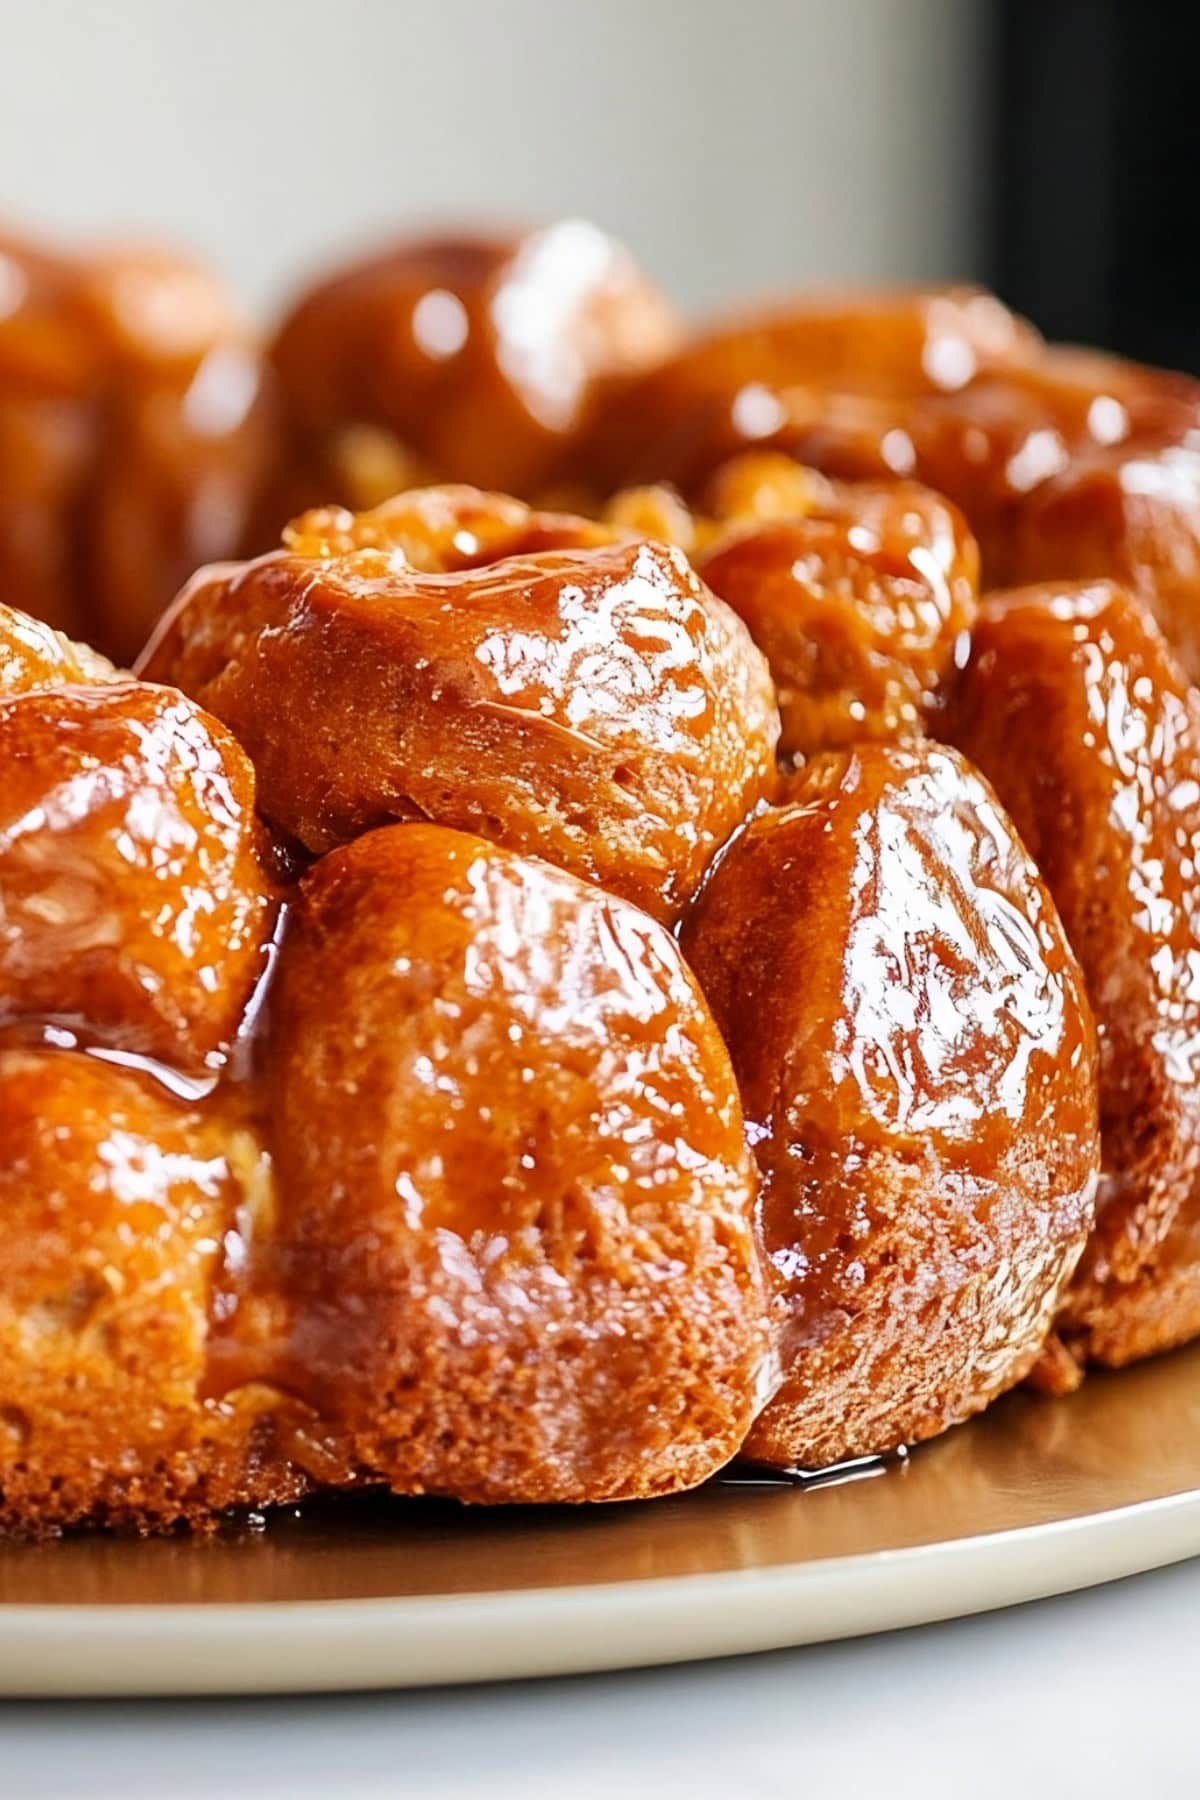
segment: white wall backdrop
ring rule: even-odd
[[[652,270],[684,300],[699,305],[808,278],[951,276],[973,266],[974,84],[981,10],[974,0],[339,0],[0,0],[0,222],[79,234],[165,235],[209,253],[264,308],[305,271],[408,220],[587,214],[627,238]]]

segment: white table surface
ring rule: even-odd
[[[1069,1597],[951,1624],[845,1643],[673,1669],[536,1683],[394,1695],[237,1701],[0,1704],[0,1795],[5,1800],[199,1800],[306,1800],[419,1793],[434,1800],[480,1795],[492,1800],[632,1800],[721,1795],[723,1800],[872,1796],[872,1800],[1007,1800],[1193,1797],[1200,1789],[1200,1560]]]

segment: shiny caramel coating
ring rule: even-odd
[[[961,508],[981,547],[985,587],[1052,578],[1113,577],[1133,587],[1149,603],[1193,678],[1200,674],[1200,383],[1089,351],[1046,345],[988,295],[953,292],[940,295],[861,295],[837,306],[799,299],[788,311],[703,333],[625,395],[615,396],[591,450],[593,479],[602,486],[628,481],[671,481],[693,499],[719,463],[746,447],[772,448],[845,480],[913,478],[941,492]]]
[[[327,508],[294,523],[286,549],[244,565],[202,571],[183,593],[146,654],[143,673],[176,683],[229,725],[255,762],[260,807],[270,821],[317,854],[395,819],[428,818],[546,858],[672,919],[688,901],[717,850],[761,798],[773,791],[778,715],[767,667],[739,619],[702,585],[679,552],[585,520],[533,512],[516,501],[455,488],[416,491],[362,516]]]
[[[974,614],[978,585],[978,548],[956,508],[913,482],[837,484],[779,455],[748,453],[717,470],[697,516],[669,489],[625,491],[608,504],[605,515],[682,544],[706,584],[739,614],[770,665],[781,716],[780,754],[790,760],[862,740],[912,737],[935,724],[953,668]]]
[[[285,518],[304,507],[335,500],[357,510],[372,507],[403,488],[433,481],[462,481],[532,496],[571,477],[575,446],[604,397],[674,347],[679,334],[675,312],[621,246],[589,223],[571,219],[524,235],[416,239],[321,282],[302,298],[280,328],[272,355],[286,409],[288,461],[265,536],[254,547],[267,548]]]
[[[786,446],[800,424],[820,425],[834,395],[846,397],[837,437],[856,449],[854,429],[860,404],[865,412],[866,467],[834,468],[833,473],[867,477],[914,474],[912,459],[897,441],[879,445],[885,405],[876,413],[872,402],[892,402],[892,416],[917,394],[951,392],[985,372],[1028,360],[1039,340],[1032,329],[983,290],[962,287],[939,290],[886,290],[795,297],[786,307],[737,317],[698,333],[639,380],[608,398],[585,450],[590,478],[601,494],[632,482],[668,480],[694,498],[717,466],[747,449]]]
[[[1059,1328],[1078,1358],[1118,1365],[1200,1333],[1200,732],[1200,705],[1145,610],[1116,585],[1051,584],[989,596],[981,610],[971,655],[947,723],[956,741],[990,777],[1042,871],[1086,977],[1099,1032],[1103,1158],[1096,1227],[1065,1304]]]
[[[694,1486],[732,1457],[749,1426],[767,1343],[765,1297],[753,1226],[755,1184],[728,1054],[669,933],[639,910],[557,869],[439,826],[411,824],[374,831],[323,858],[304,880],[281,957],[266,1053],[273,1141],[286,1206],[260,1279],[290,1299],[290,1352],[274,1377],[348,1439],[364,1472],[403,1493],[436,1492],[482,1502],[555,1502],[647,1497]]]
[[[87,640],[123,662],[133,658],[162,609],[197,563],[232,553],[244,534],[249,506],[263,474],[266,424],[258,352],[222,286],[203,268],[175,256],[132,248],[79,257],[52,253],[0,236],[0,592],[6,602]]]
[[[0,1451],[0,1532],[42,1536],[85,1521],[145,1531],[185,1522],[206,1526],[221,1507],[295,1499],[306,1483],[279,1448],[290,1404],[268,1390],[248,1389],[225,1401],[205,1398],[208,1318],[239,1209],[264,1178],[265,1155],[250,1134],[173,1098],[149,1078],[70,1051],[0,1045]]]
[[[1037,1356],[1091,1226],[1098,1151],[1094,1034],[1080,975],[1044,886],[988,786],[957,753],[933,744],[871,745],[818,757],[787,785],[788,804],[757,817],[727,850],[686,925],[682,941],[730,1050],[763,1183],[762,1235],[788,1315],[782,1339],[783,1385],[750,1432],[745,1454],[764,1462],[815,1468],[927,1438],[977,1411],[1024,1376]]]
[[[73,642],[38,619],[0,603],[0,700],[40,688],[69,685],[88,686],[116,681],[122,678],[109,662],[86,645]]]
[[[255,815],[253,767],[226,730],[176,691],[128,682],[50,688],[0,700],[0,1023],[38,1017],[98,1042],[194,1073],[212,1065],[231,1041],[254,984],[262,973],[277,902],[265,865],[266,842]]]
[[[788,432],[796,454],[811,457],[835,472],[859,477],[902,466],[950,497],[964,510],[981,544],[985,586],[994,587],[1052,578],[1111,577],[1137,589],[1191,671],[1200,672],[1200,387],[1189,379],[1087,352],[1050,346],[1025,365],[979,376],[960,392],[913,397],[901,418],[888,400],[872,402],[873,424],[861,407],[849,439],[838,428],[835,405],[814,432],[799,418]]]

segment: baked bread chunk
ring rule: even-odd
[[[780,1341],[783,1383],[748,1435],[746,1454],[767,1463],[816,1468],[925,1439],[979,1410],[1029,1372],[1038,1355],[1091,1229],[1099,1152],[1093,1027],[1080,975],[1044,885],[989,787],[956,752],[934,745],[866,746],[818,757],[787,786],[786,804],[752,821],[726,853],[687,924],[682,941],[729,1046],[762,1179],[762,1235],[784,1313]]]

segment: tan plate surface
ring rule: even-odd
[[[1017,1395],[903,1463],[839,1484],[803,1489],[717,1485],[670,1502],[568,1511],[467,1512],[447,1505],[362,1498],[276,1518],[262,1531],[239,1530],[210,1541],[127,1542],[85,1537],[41,1547],[0,1546],[0,1694],[235,1693],[407,1685],[563,1673],[767,1649],[942,1619],[1092,1584],[1200,1553],[1200,1347],[1115,1376],[1096,1378],[1065,1403]]]

